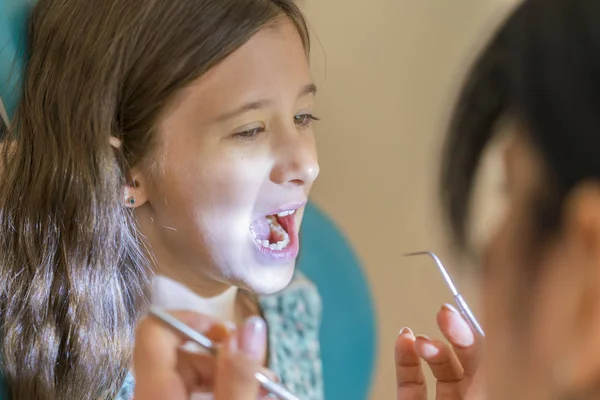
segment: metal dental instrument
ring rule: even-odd
[[[209,351],[211,354],[216,355],[218,351],[218,347],[213,341],[180,321],[166,312],[153,306],[149,309],[149,313],[171,328],[202,347]],[[266,375],[259,371],[255,373],[255,377],[264,389],[281,400],[299,400],[299,398],[293,394],[281,384],[275,382],[268,378]]]
[[[460,294],[457,289],[444,266],[438,256],[432,252],[427,251],[425,252],[418,252],[406,254],[404,255],[407,257],[423,255],[428,255],[433,258],[443,276],[446,283],[450,289],[454,297],[455,302],[461,315],[464,317],[475,333],[477,335],[482,338],[485,337],[484,332],[473,313],[466,302]]]

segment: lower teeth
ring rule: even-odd
[[[264,247],[274,250],[281,250],[285,248],[290,244],[290,240],[289,234],[278,224],[274,224],[269,218],[269,224],[271,231],[279,234],[283,238],[276,243],[272,243],[268,240],[257,240],[258,244]]]

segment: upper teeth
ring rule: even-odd
[[[282,217],[284,217],[295,213],[296,210],[286,210],[288,211],[283,211],[277,214],[277,216]]]

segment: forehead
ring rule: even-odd
[[[294,24],[289,19],[284,19],[265,27],[257,33],[245,44],[187,88],[184,98],[193,103],[196,111],[205,114],[212,114],[233,108],[238,104],[266,98],[276,101],[292,92],[295,97],[300,87],[311,82],[311,78],[307,55],[300,35]]]

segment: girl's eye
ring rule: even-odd
[[[258,139],[261,134],[265,132],[265,127],[257,127],[255,128],[249,129],[241,132],[235,133],[233,137],[240,140],[250,141]],[[319,121],[319,119],[312,114],[306,113],[308,114],[301,114],[294,116],[294,121],[296,125],[302,128],[309,127],[313,121]]]
[[[319,119],[313,115],[311,114],[299,114],[294,117],[295,123],[297,125],[301,127],[309,127],[312,123],[314,121],[319,121]]]
[[[251,129],[241,132],[232,135],[236,138],[241,140],[245,140],[250,141],[255,140],[266,130],[262,127],[259,127]]]

